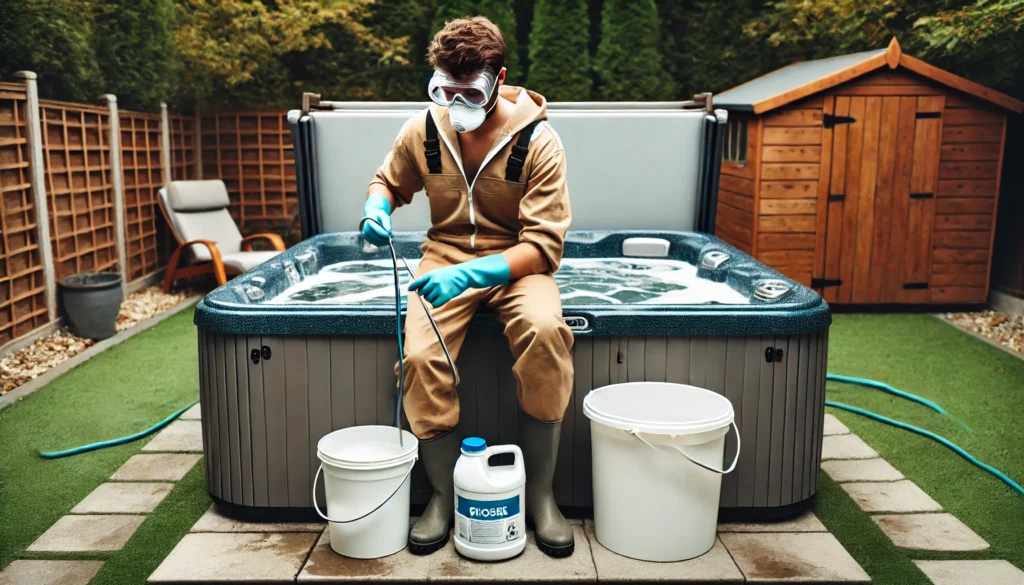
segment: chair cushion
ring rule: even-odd
[[[165,187],[158,190],[158,194],[160,198],[162,207],[165,211],[170,224],[170,226],[176,237],[181,238],[181,229],[177,222],[176,214],[171,207],[167,188]]]
[[[169,184],[168,201],[171,210],[178,212],[189,212],[204,211],[227,208],[230,202],[225,184],[219,180],[203,180],[199,181],[174,181]]]
[[[281,252],[273,251],[252,251],[248,252],[237,252],[230,254],[223,255],[222,259],[225,266],[232,268],[240,272],[245,272],[277,256]]]
[[[192,212],[173,211],[174,219],[183,241],[202,240],[209,240],[216,243],[222,257],[241,251],[242,236],[233,219],[226,208],[216,210]],[[209,261],[212,257],[206,247],[200,246],[191,246],[195,261]]]

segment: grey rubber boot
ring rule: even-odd
[[[547,555],[558,558],[570,556],[574,551],[574,541],[572,529],[558,508],[554,497],[552,485],[556,464],[562,422],[541,422],[531,417],[524,412],[520,412],[520,446],[523,452],[526,477],[526,506],[527,522],[534,527],[538,546]]]
[[[409,537],[409,552],[419,555],[430,554],[444,547],[448,541],[454,510],[454,468],[461,451],[460,440],[453,430],[421,442],[419,446],[419,454],[433,489],[433,494],[424,512],[412,527]]]

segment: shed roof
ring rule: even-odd
[[[892,69],[901,67],[1014,112],[1024,112],[1024,103],[1009,96],[928,64],[903,53],[894,36],[888,48],[792,64],[759,77],[714,96],[713,105],[727,110],[763,113],[835,86],[886,66]]]

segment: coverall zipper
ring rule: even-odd
[[[457,151],[448,140],[447,136],[443,133],[439,133],[452,154],[463,177],[466,182],[468,190],[469,218],[474,230],[470,240],[470,245],[471,249],[475,250],[475,241],[478,234],[478,227],[476,223],[475,212],[473,202],[473,187],[481,172],[497,152],[501,150],[511,139],[511,133],[497,143],[486,155],[476,173],[472,182],[467,179],[461,159],[461,151]]]

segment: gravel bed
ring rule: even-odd
[[[79,338],[66,329],[61,329],[0,360],[0,395],[5,394],[52,369],[61,363],[82,352],[95,343],[92,339]],[[173,307],[185,299],[185,294],[164,294],[159,287],[150,287],[131,294],[123,301],[116,324],[116,330],[119,332],[132,327]]]
[[[960,313],[946,313],[944,317],[955,324],[967,330],[981,335],[1017,352],[1024,353],[1024,316],[1018,315],[1007,315],[996,311],[986,310],[987,311]]]
[[[123,301],[117,321],[116,328],[118,332],[125,330],[140,322],[151,318],[175,306],[186,298],[186,294],[182,293],[168,294],[164,293],[161,288],[153,286],[143,289],[131,294]]]

